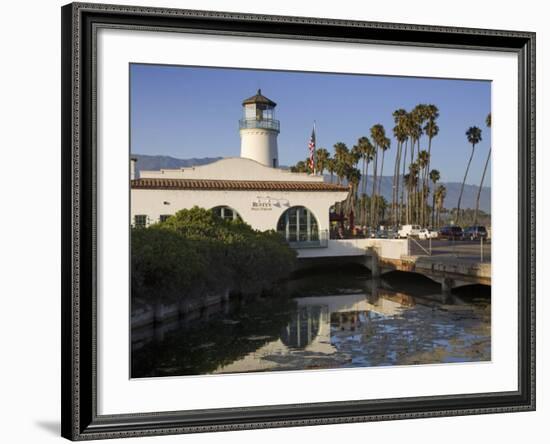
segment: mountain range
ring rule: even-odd
[[[136,169],[136,176],[139,177],[139,171],[144,170],[175,169],[185,167],[198,166],[214,162],[221,159],[221,157],[214,157],[181,159],[168,156],[135,154],[133,157],[137,158]],[[447,188],[447,193],[444,206],[450,208],[456,207],[458,199],[460,193],[461,183],[457,182],[442,182],[438,182]],[[478,185],[465,184],[461,207],[464,209],[471,208],[475,208],[476,200],[478,189]],[[484,186],[481,193],[480,200],[480,209],[490,214],[491,204],[491,188]],[[391,201],[393,181],[393,176],[383,176],[380,187],[382,195],[389,201]],[[367,176],[367,193],[370,194],[372,189],[372,176]],[[330,175],[325,174],[325,181],[330,182]],[[358,189],[361,190],[361,182]],[[486,178],[488,182],[491,178]],[[288,167],[280,167],[284,169]]]

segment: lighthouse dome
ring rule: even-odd
[[[268,98],[262,95],[261,89],[258,89],[256,95],[250,97],[244,100],[242,103],[243,106],[250,104],[262,104],[274,108],[277,104]]]

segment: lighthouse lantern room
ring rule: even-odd
[[[255,96],[245,99],[242,104],[243,108],[243,117],[239,122],[241,141],[241,157],[248,158],[270,167],[278,168],[278,154],[277,137],[280,130],[280,126],[279,121],[275,119],[275,111],[276,103],[262,95],[260,88]]]

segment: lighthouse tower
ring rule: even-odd
[[[241,157],[248,158],[256,161],[270,167],[278,168],[278,156],[277,137],[280,130],[280,126],[279,121],[274,118],[274,110],[277,104],[261,94],[260,88],[255,96],[245,99],[242,104],[243,108],[243,117],[240,121],[241,153]]]

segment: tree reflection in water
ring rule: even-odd
[[[454,304],[442,304],[417,293],[413,295],[388,289],[379,282],[347,276],[336,277],[323,275],[306,278],[289,286],[288,293],[299,297],[260,298],[213,308],[201,318],[193,320],[179,320],[167,325],[132,332],[132,377],[165,376],[309,369],[483,361],[491,359],[490,322],[490,287],[481,292],[482,297],[466,302],[456,299]],[[426,286],[426,293],[433,292],[433,287]]]

